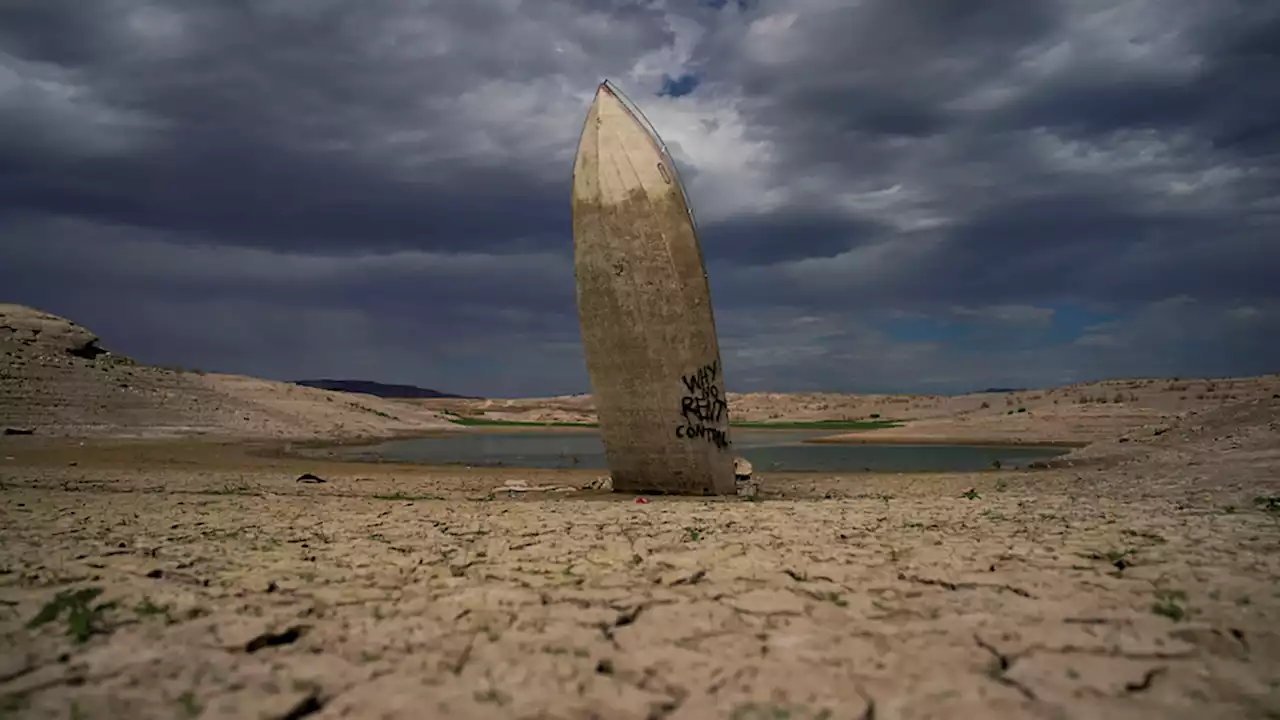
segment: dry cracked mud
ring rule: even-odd
[[[928,475],[768,476],[764,500],[651,498],[648,502],[596,492],[540,494],[495,492],[507,479],[587,483],[589,472],[439,469],[254,455],[234,446],[192,442],[72,444],[13,437],[0,446],[0,717],[15,718],[809,718],[1280,718],[1280,485],[1275,452],[1248,445],[1214,463],[1133,463],[1105,468]],[[306,471],[326,482],[297,482]]]

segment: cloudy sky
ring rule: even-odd
[[[33,305],[87,324],[111,348],[146,361],[289,379],[320,376],[370,379],[494,396],[587,391],[574,300],[568,197],[575,140],[595,85],[608,76],[645,110],[680,163],[701,226],[729,389],[953,392],[987,387],[1056,384],[1112,376],[1255,374],[1280,368],[1280,3],[1257,0],[259,0],[5,0],[0,6],[0,300]]]

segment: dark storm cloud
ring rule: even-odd
[[[721,67],[725,76],[740,79],[748,94],[754,133],[781,144],[784,172],[798,174],[820,162],[834,170],[829,182],[856,187],[870,179],[924,189],[939,220],[933,251],[912,259],[912,272],[898,275],[896,285],[881,283],[841,290],[842,296],[879,293],[909,301],[1010,302],[1077,295],[1130,304],[1154,301],[1183,291],[1218,299],[1272,294],[1280,284],[1274,203],[1269,215],[1258,208],[1277,188],[1276,155],[1263,153],[1280,131],[1280,85],[1266,79],[1278,76],[1276,10],[1256,3],[1198,7],[1197,22],[1162,23],[1158,3],[1130,3],[1141,17],[1081,18],[1072,3],[875,3],[798,15],[780,46],[803,34],[807,44],[787,63],[753,63],[744,50],[742,64]],[[1123,35],[1135,59],[1094,57],[1088,33]],[[1211,181],[1215,173],[1233,178],[1216,200],[1202,200],[1213,188],[1192,188],[1181,200],[1160,183]],[[811,302],[820,302],[822,283],[800,282]]]
[[[699,232],[707,264],[767,265],[797,259],[835,256],[885,229],[877,223],[857,220],[818,211],[796,211],[788,213],[776,213],[761,217],[740,217],[700,226]]]
[[[950,297],[965,297],[977,302],[998,302],[1012,298],[1080,296],[1131,302],[1163,297],[1170,283],[1185,288],[1186,277],[1171,277],[1161,260],[1193,251],[1208,241],[1220,247],[1230,227],[1219,218],[1179,212],[1151,213],[1128,206],[1120,199],[1094,193],[1029,199],[996,205],[968,219],[949,233],[945,245],[919,269],[923,276],[948,279],[945,284],[922,288],[940,302]],[[1195,273],[1211,279],[1204,290],[1233,293],[1240,289],[1217,262],[1188,266]]]
[[[188,2],[158,7],[150,23],[175,25],[153,47],[129,43],[119,15],[125,4],[82,9],[78,3],[18,3],[1,10],[5,49],[24,60],[59,63],[101,93],[103,104],[116,104],[153,120],[155,127],[132,153],[51,161],[49,149],[37,153],[27,137],[0,138],[0,213],[29,210],[215,236],[221,244],[309,247],[503,248],[516,242],[512,229],[524,228],[519,241],[564,242],[568,164],[563,156],[534,167],[478,157],[450,157],[457,136],[441,119],[478,78],[523,83],[567,70],[546,47],[546,22],[584,23],[582,9],[559,3],[531,16],[515,15],[492,4],[454,3],[440,13],[425,14],[424,6],[397,2],[294,4]],[[626,57],[663,41],[667,33],[653,12],[623,4],[607,29],[570,36],[583,54]],[[376,152],[377,145],[396,132],[415,135],[407,149],[423,159],[396,169],[397,157]],[[559,173],[547,167],[557,160],[564,166]],[[164,34],[164,27],[139,32]]]
[[[1280,365],[1280,82],[1280,6],[1244,0],[979,1],[588,2],[267,1],[15,0],[0,7],[0,299],[31,303],[89,324],[118,348],[150,360],[290,377],[311,374],[418,382],[464,392],[505,394],[585,391],[574,309],[567,193],[573,148],[592,86],[603,77],[618,78],[672,146],[696,204],[731,383],[760,388],[950,389],[1072,381],[1089,375],[1255,371]],[[966,322],[1001,340],[1005,355],[954,328]],[[1107,316],[1090,331],[1068,317]]]
[[[190,144],[171,157],[162,153],[143,158],[90,159],[75,163],[72,173],[67,165],[33,157],[27,163],[0,155],[0,215],[31,211],[196,234],[205,240],[216,237],[219,244],[302,249],[456,249],[504,251],[531,242],[568,249],[562,228],[568,223],[567,180],[558,183],[530,176],[520,168],[459,168],[411,181],[397,180],[359,161],[342,162],[244,142],[228,148],[195,150]]]
[[[796,35],[805,37],[803,44],[782,51],[796,57],[784,64],[729,66],[725,72],[740,72],[744,89],[754,98],[764,127],[784,135],[796,150],[806,151],[800,161],[831,160],[833,152],[854,147],[848,138],[888,135],[926,135],[936,133],[957,120],[941,104],[974,81],[1006,67],[1020,49],[1054,29],[1057,4],[1048,0],[1008,3],[997,0],[963,3],[935,0],[907,3],[877,0],[854,6],[833,4],[830,8],[799,14],[791,28]]]
[[[1278,134],[1276,117],[1280,116],[1280,86],[1267,80],[1280,72],[1280,12],[1265,2],[1241,6],[1228,3],[1219,16],[1185,32],[1185,40],[1200,66],[1190,75],[1122,72],[1066,75],[1040,85],[1011,107],[1006,117],[1011,124],[1026,127],[1048,127],[1083,133],[1102,133],[1124,128],[1151,127],[1169,130],[1186,129],[1198,132],[1222,148],[1259,141],[1273,143]]]

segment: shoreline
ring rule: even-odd
[[[277,446],[272,453],[274,457],[367,465],[394,465],[432,470],[574,472],[609,473],[609,467],[538,467],[513,464],[469,464],[462,462],[434,462],[385,456],[377,453],[358,454],[339,452],[323,457]],[[911,446],[927,447],[931,446],[968,447],[983,449],[1015,449],[1057,451],[1056,455],[1038,462],[1051,462],[1057,460],[1068,451],[1090,444],[1085,442],[1063,441],[1028,442],[994,439],[968,441],[962,438],[912,437],[898,436],[891,438],[842,438],[837,435],[798,440],[800,444]],[[779,472],[788,475],[899,475],[904,474],[943,475],[956,473],[1030,471],[1043,468],[1028,466],[1011,466],[1003,469],[984,467],[971,470],[872,470],[868,469],[848,470],[784,470]],[[388,441],[417,439],[415,437],[440,437],[436,435],[390,438],[369,443],[357,442],[311,443],[307,447],[315,450],[369,447]],[[488,426],[492,434],[501,434],[504,429]],[[557,428],[568,430],[581,430],[584,428]],[[539,430],[525,426],[525,430]]]
[[[288,480],[305,471],[329,478],[349,476],[358,480],[380,472],[404,473],[406,477],[491,478],[558,478],[565,481],[587,481],[610,473],[607,467],[539,467],[454,463],[436,463],[386,457],[351,455],[336,449],[351,445],[351,441],[308,441],[304,444],[318,453],[310,454],[298,446],[305,443],[274,440],[249,441],[223,438],[169,438],[159,439],[119,438],[96,438],[92,440],[26,442],[0,443],[0,459],[17,463],[13,467],[55,469],[59,472],[78,473],[90,468],[142,473],[150,477],[189,472],[195,468],[264,473]],[[1045,468],[1011,465],[1002,469],[991,468],[922,470],[868,469],[774,470],[758,468],[755,476],[809,483],[859,478],[908,477],[935,480],[970,476],[1007,475],[1039,472]],[[337,450],[330,455],[321,454],[327,447]]]
[[[32,436],[6,438],[10,444],[20,443],[26,446],[73,445],[142,445],[188,443],[207,445],[240,445],[255,453],[264,451],[269,454],[291,448],[321,449],[326,448],[371,446],[393,441],[446,437],[471,434],[502,434],[541,433],[575,435],[599,433],[596,427],[548,426],[504,426],[500,425],[460,426],[416,429],[368,435],[335,435],[327,437],[269,437],[206,433],[179,434],[141,433],[77,435],[73,434],[36,434]],[[1054,449],[1073,449],[1085,447],[1097,441],[1071,440],[1024,440],[1012,438],[972,437],[935,435],[883,434],[879,429],[822,435],[798,440],[801,444],[837,444],[1006,447]],[[771,433],[821,432],[821,428],[765,428],[753,426],[737,430]]]
[[[1043,449],[1076,449],[1085,447],[1093,443],[1089,441],[1046,440],[1027,441],[1007,438],[968,438],[953,436],[907,435],[876,436],[876,431],[870,431],[866,433],[831,435],[805,439],[801,443],[812,444],[884,445],[947,446]]]

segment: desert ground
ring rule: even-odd
[[[734,416],[757,420],[896,418],[903,424],[846,439],[1089,443],[1043,469],[959,474],[766,474],[758,499],[636,497],[598,491],[514,492],[510,484],[592,486],[593,471],[470,470],[301,457],[296,445],[480,428],[458,428],[443,411],[487,417],[590,417],[590,398],[493,401],[398,401],[335,393],[247,378],[151,368],[100,350],[91,332],[68,321],[16,306],[0,306],[0,429],[0,534],[0,718],[860,718],[1280,718],[1280,383],[1276,377],[1207,380],[1130,380],[1027,392],[943,397],[746,395],[732,398]]]

